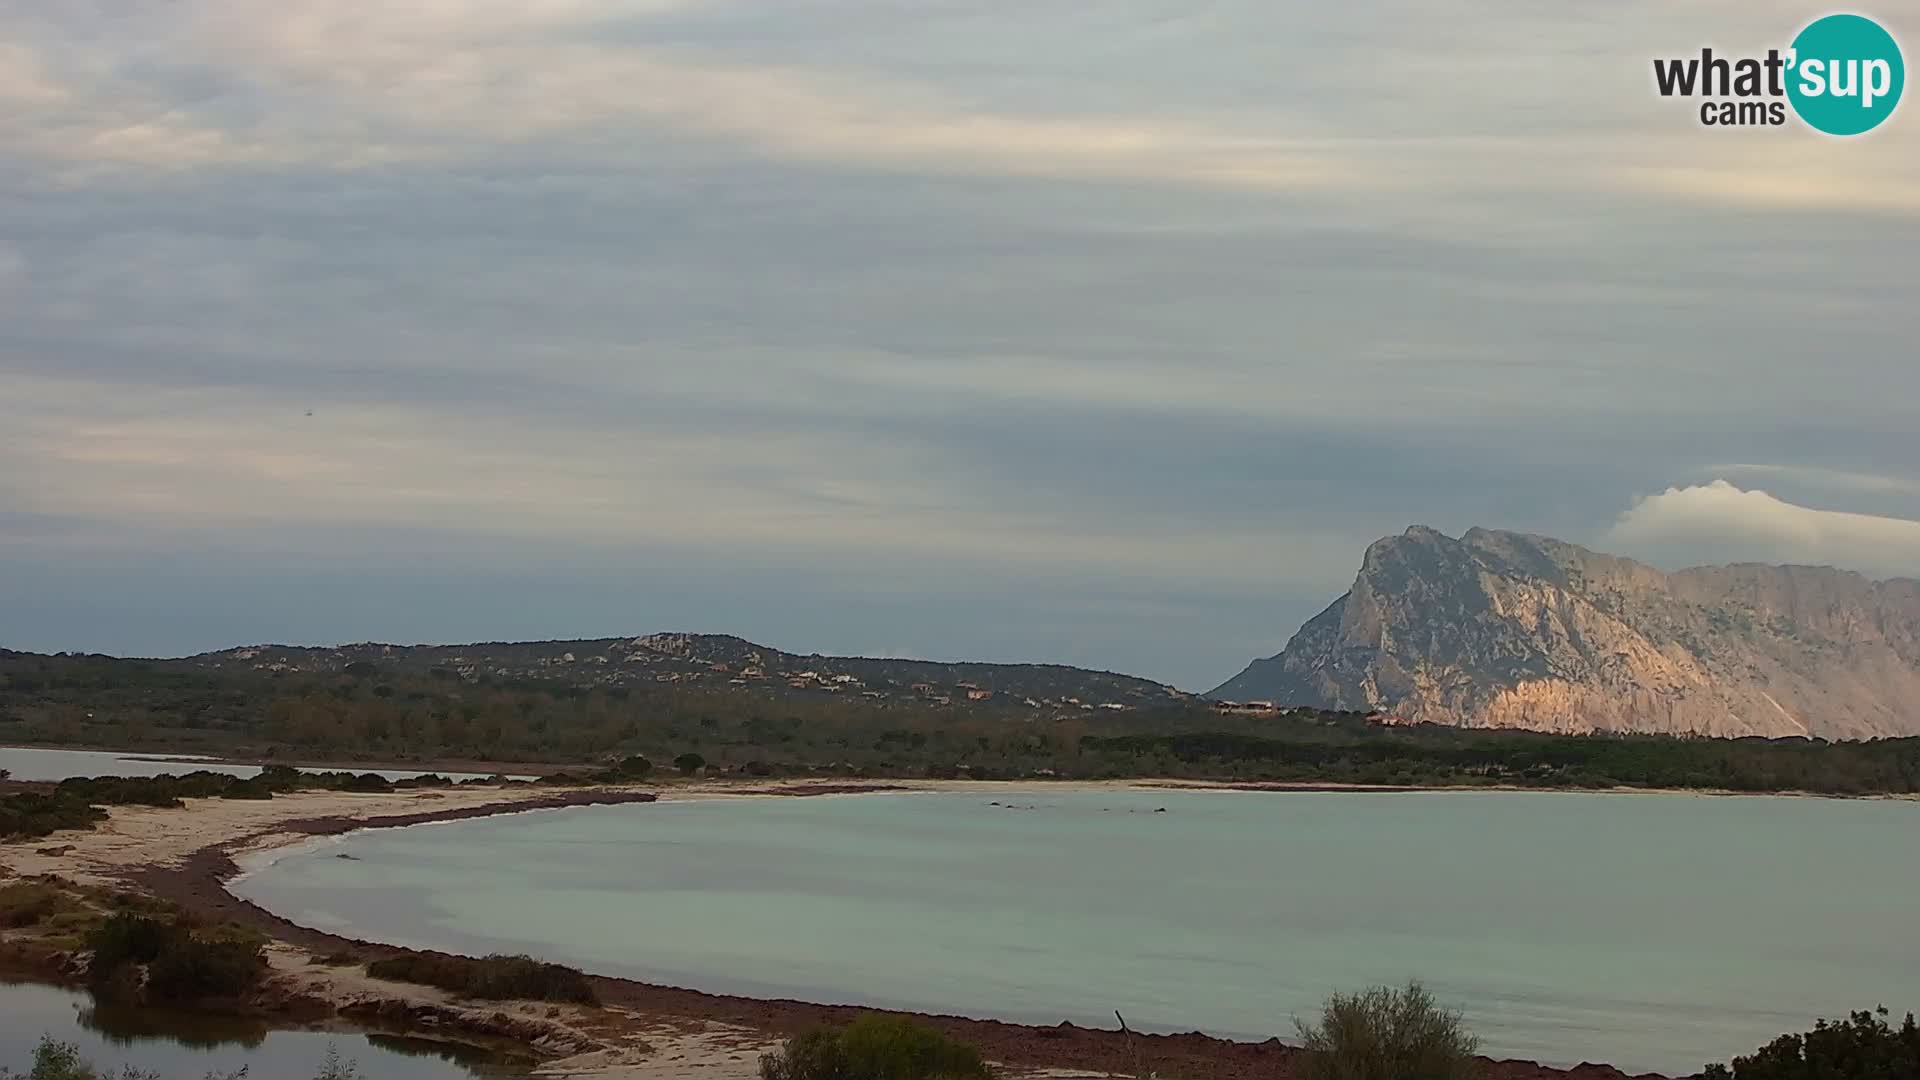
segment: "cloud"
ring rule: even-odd
[[[960,3],[905,26],[881,5],[837,3],[815,17],[883,32],[880,63],[817,43],[802,17],[687,0],[397,5],[335,0],[291,0],[271,6],[233,0],[180,0],[162,16],[25,20],[0,58],[0,100],[12,105],[0,143],[86,178],[115,170],[350,169],[429,162],[489,163],[520,152],[641,170],[655,163],[662,136],[711,141],[773,159],[880,170],[1161,184],[1207,189],[1310,195],[1357,211],[1519,229],[1513,198],[1634,198],[1885,215],[1920,215],[1911,144],[1888,138],[1825,147],[1816,161],[1783,140],[1728,145],[1617,89],[1618,69],[1644,63],[1636,41],[1616,40],[1607,52],[1542,40],[1560,25],[1513,4],[1463,36],[1463,20],[1367,18],[1364,31],[1336,14],[1323,25],[1329,44],[1289,43],[1264,56],[1218,38],[1237,22],[1244,37],[1290,40],[1300,29],[1249,4],[1212,17],[1212,36],[1147,29],[1134,38],[1131,64],[1082,45],[1112,32],[1108,21],[1060,10],[1035,11],[1033,30],[1056,36],[1064,74],[1011,79],[1005,65],[952,61],[950,38],[1001,54],[1031,48],[1019,32]],[[1223,101],[1208,77],[1262,83]],[[1516,108],[1514,85],[1546,96]],[[1697,32],[1685,18],[1668,18],[1683,39]],[[1303,86],[1318,89],[1313,109],[1298,99]]]
[[[456,413],[389,404],[324,405],[310,416],[287,407],[286,399],[238,391],[149,389],[138,398],[103,407],[84,383],[0,375],[1,414],[12,434],[0,451],[0,496],[10,508],[50,522],[85,520],[136,548],[154,536],[251,534],[255,548],[276,542],[309,556],[339,531],[453,533],[512,542],[543,541],[571,551],[672,550],[682,559],[747,558],[772,550],[802,561],[901,558],[1012,572],[1092,573],[1220,587],[1264,571],[1277,536],[1269,530],[1167,514],[1111,520],[1100,514],[1040,506],[1001,496],[968,469],[902,443],[831,431],[763,432],[752,438],[667,424],[549,425],[540,418],[493,408]],[[1292,529],[1295,566],[1344,564],[1351,546],[1329,530]]]
[[[1829,490],[1876,494],[1920,494],[1920,478],[1882,473],[1836,469],[1807,465],[1747,463],[1724,463],[1702,467],[1702,473],[1719,478],[1748,476],[1776,478]]]
[[[431,160],[484,161],[515,145],[559,141],[568,157],[640,165],[654,158],[648,133],[664,131],[743,144],[760,153],[804,161],[1011,176],[1109,178],[1271,190],[1354,188],[1382,182],[1332,142],[1286,132],[1233,130],[1126,114],[1062,115],[984,107],[926,85],[764,62],[744,64],[704,50],[595,39],[591,31],[669,10],[679,5],[542,4],[524,8],[490,4],[471,14],[445,7],[295,1],[273,7],[186,0],[170,34],[181,55],[163,64],[104,34],[63,76],[58,64],[20,44],[0,53],[15,69],[0,82],[0,98],[16,111],[0,131],[0,145],[71,167],[133,166],[168,170],[309,166],[346,169]],[[165,76],[169,63],[191,76],[203,67],[275,104],[269,118],[247,99],[184,97]]]
[[[1277,645],[1347,584],[1365,543],[1417,520],[1593,537],[1631,491],[1724,477],[1796,502],[1920,518],[1911,344],[1920,334],[1906,269],[1920,232],[1912,191],[1920,126],[1900,120],[1865,141],[1808,140],[1791,131],[1705,133],[1649,88],[1647,57],[1718,45],[1766,48],[1805,17],[1784,0],[1696,7],[1640,0],[1574,15],[1527,0],[1481,0],[1467,13],[1392,0],[1362,5],[1087,3],[863,0],[176,0],[166,3],[0,4],[0,583],[34,583],[41,607],[0,600],[0,638],[82,646],[106,627],[169,649],[177,617],[201,609],[211,645],[249,637],[168,569],[188,551],[275,578],[334,566],[340,605],[365,604],[376,636],[396,581],[429,566],[463,597],[534,566],[572,603],[633,572],[637,630],[659,625],[647,597],[697,577],[681,608],[724,630],[790,610],[794,645],[885,566],[899,605],[846,622],[840,639],[961,656],[1008,650],[1008,619],[980,601],[951,619],[940,596],[1011,596],[1085,635],[1073,655],[1150,667],[1177,638],[1196,686]],[[517,602],[456,616],[439,595],[418,608],[435,636],[526,634]],[[247,588],[230,604],[304,637],[306,607]],[[129,581],[155,597],[150,618],[119,618]],[[1057,655],[1025,616],[1026,647],[999,655]],[[578,631],[561,605],[539,630]]]
[[[1666,565],[1741,562],[1797,563],[1831,565],[1879,576],[1920,576],[1920,521],[1812,508],[1785,502],[1760,489],[1745,490],[1723,479],[1706,484],[1671,489],[1642,499],[1620,516],[1604,537],[1605,544],[1624,552],[1652,558]]]

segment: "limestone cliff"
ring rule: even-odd
[[[1920,733],[1920,581],[1879,581],[1826,567],[1739,565],[1668,572],[1545,537],[1475,528],[1457,540],[1420,526],[1372,544],[1351,590],[1300,629],[1280,654],[1255,662],[1212,693],[1214,697],[1386,712],[1407,721],[1571,732],[1618,731],[1843,738]]]

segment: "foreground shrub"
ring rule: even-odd
[[[1723,1064],[1710,1065],[1702,1074],[1703,1080],[1887,1080],[1891,1078],[1920,1077],[1920,1030],[1910,1012],[1897,1030],[1888,1023],[1888,1011],[1883,1006],[1874,1012],[1857,1011],[1844,1021],[1817,1021],[1812,1032],[1784,1035],[1749,1056],[1735,1058],[1730,1068]]]
[[[148,967],[147,989],[151,996],[164,1001],[184,1001],[208,998],[230,998],[243,996],[257,986],[266,970],[266,963],[258,946],[234,940],[206,941],[188,934],[168,945]]]
[[[763,1080],[989,1080],[993,1075],[976,1048],[947,1036],[933,1028],[902,1017],[869,1014],[840,1030],[817,1029],[789,1039],[780,1052],[762,1055],[759,1071]]]
[[[148,994],[167,1001],[186,1001],[214,997],[239,997],[256,987],[267,967],[257,938],[246,936],[202,937],[176,923],[121,911],[109,917],[88,934],[86,944],[92,951],[88,974],[97,988],[111,985],[126,992],[137,986],[137,966],[145,965]]]
[[[92,953],[88,974],[95,982],[105,982],[129,964],[146,964],[156,960],[170,943],[186,933],[175,925],[142,915],[120,912],[111,916],[89,933],[86,944]]]
[[[1480,1075],[1476,1038],[1466,1031],[1459,1013],[1440,1007],[1421,984],[1414,981],[1403,988],[1375,987],[1354,994],[1336,993],[1325,1004],[1318,1025],[1296,1021],[1302,1044],[1309,1053],[1302,1075],[1308,1080],[1464,1080]]]
[[[525,956],[492,955],[479,959],[433,954],[406,954],[377,960],[366,966],[370,977],[428,985],[468,997],[495,1000],[536,1000],[597,1005],[597,997],[585,975],[579,970]]]

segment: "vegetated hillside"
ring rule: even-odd
[[[1545,537],[1475,528],[1457,540],[1420,526],[1371,545],[1351,590],[1300,629],[1280,654],[1254,663],[1211,695],[1228,699],[1262,699],[1325,708],[1381,710],[1405,721],[1566,732],[1606,731],[1857,738],[1920,733],[1920,581],[1878,581],[1826,567],[1740,565],[1668,572]]]
[[[211,666],[82,656],[0,653],[0,743],[57,744],[252,756],[284,762],[546,762],[574,768],[645,755],[662,771],[757,776],[1081,778],[1164,777],[1402,785],[1657,786],[1862,793],[1920,791],[1920,738],[1830,744],[1802,739],[1703,739],[1654,736],[1567,736],[1422,725],[1390,726],[1362,713],[1305,709],[1230,711],[1190,700],[1120,709],[1027,705],[1006,695],[965,703],[912,693],[875,699],[849,692],[757,691],[714,680],[588,686],[557,678],[463,677],[442,665],[415,671],[354,660],[325,671],[256,668],[252,661]]]
[[[467,681],[542,681],[578,687],[629,687],[645,683],[717,686],[785,695],[792,691],[860,696],[875,700],[909,698],[956,704],[1011,703],[1030,707],[1136,707],[1190,699],[1192,695],[1142,678],[1059,665],[951,662],[788,653],[729,635],[658,633],[632,638],[506,643],[496,642],[446,646],[363,643],[328,648],[253,646],[200,655],[180,662],[209,670],[242,667],[265,672],[439,673]]]
[[[943,664],[925,661],[798,656],[727,637],[656,635],[647,638],[441,647],[357,645],[331,649],[248,647],[177,660],[136,660],[94,655],[41,655],[0,650],[0,743],[57,744],[263,756],[281,760],[590,762],[610,756],[697,753],[720,766],[771,765],[921,773],[970,761],[1046,768],[1037,760],[1089,731],[1128,732],[1127,717],[1182,710],[1209,715],[1197,698],[1145,680],[1044,665]]]

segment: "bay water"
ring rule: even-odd
[[[601,973],[725,993],[1111,1027],[1116,1009],[1137,1029],[1287,1039],[1331,991],[1418,979],[1464,1014],[1488,1053],[1567,1065],[1587,1060],[1682,1074],[1857,1008],[1920,1009],[1920,802],[1651,794],[1251,792],[1043,788],[1031,790],[689,800],[532,813],[330,838],[253,868],[233,890],[299,922],[376,940],[469,953],[524,952]]]

